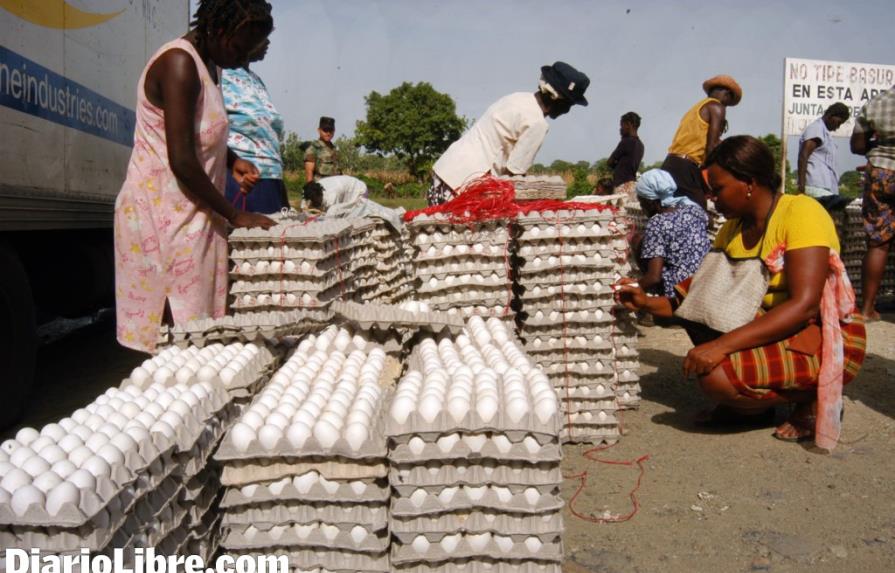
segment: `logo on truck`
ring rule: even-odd
[[[97,13],[85,11],[73,6],[64,0],[0,0],[0,7],[16,16],[33,24],[54,29],[77,29],[97,26],[110,20],[122,14],[125,10],[123,9],[116,12],[102,13]]]

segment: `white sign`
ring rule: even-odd
[[[784,98],[783,135],[800,135],[809,123],[820,117],[829,106],[840,101],[851,108],[851,119],[831,135],[842,137],[850,137],[854,123],[854,118],[870,98],[895,86],[895,65],[870,64],[786,58],[784,65]]]

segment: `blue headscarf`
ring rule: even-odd
[[[698,205],[686,197],[677,197],[673,195],[677,189],[676,183],[669,173],[660,169],[651,169],[641,175],[636,184],[636,192],[639,197],[649,200],[658,200],[662,207],[676,207],[680,205],[687,204],[695,206]]]

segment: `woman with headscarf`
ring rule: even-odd
[[[711,246],[707,232],[708,218],[704,210],[686,197],[675,197],[676,185],[670,174],[660,169],[653,169],[643,174],[637,182],[635,189],[642,208],[649,218],[641,245],[638,259],[644,276],[639,279],[640,286],[649,293],[673,297],[675,286],[695,273]]]

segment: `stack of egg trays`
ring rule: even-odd
[[[330,323],[332,316],[328,309],[318,308],[304,308],[285,311],[271,311],[249,312],[217,318],[207,318],[194,320],[182,325],[162,326],[162,333],[164,342],[161,346],[175,345],[184,348],[188,346],[203,347],[214,343],[253,342],[260,344],[276,342],[284,337],[300,335],[318,331]]]
[[[615,443],[619,435],[617,412],[619,404],[616,398],[617,368],[614,334],[617,325],[612,286],[622,275],[619,255],[624,229],[615,219],[613,212],[607,209],[533,212],[518,217],[517,257],[522,315],[518,323],[529,354],[546,371],[557,390],[563,407],[563,439],[570,442]]]
[[[154,384],[143,390],[135,386],[123,390],[111,388],[89,405],[56,423],[45,426],[40,432],[27,428],[19,431],[16,439],[4,442],[1,456],[4,478],[0,482],[7,487],[17,478],[18,464],[33,472],[32,462],[19,459],[35,446],[42,456],[52,453],[68,454],[45,473],[55,473],[57,478],[76,484],[82,469],[93,474],[93,487],[81,490],[73,499],[60,503],[56,489],[47,489],[47,507],[40,500],[24,508],[11,506],[15,499],[0,501],[0,544],[5,547],[37,547],[47,554],[77,554],[83,549],[98,554],[110,554],[114,548],[127,548],[135,538],[141,536],[141,547],[154,546],[162,537],[144,537],[149,532],[176,522],[183,512],[178,502],[181,491],[179,472],[182,453],[204,446],[203,430],[227,405],[226,392],[209,384],[203,384],[189,401],[174,400],[162,385]],[[123,461],[105,462],[109,472],[98,472],[90,458],[82,459],[86,448],[108,457],[105,449],[114,444],[123,455]],[[187,387],[178,384],[173,390],[183,399]],[[92,433],[82,446],[75,447],[86,431]],[[28,487],[44,487],[41,478]],[[93,439],[100,434],[106,437],[107,443]],[[75,469],[76,456],[81,462],[81,470]],[[164,392],[169,396],[163,400],[160,396]]]
[[[372,218],[349,219],[352,226],[352,240],[353,250],[350,262],[350,269],[354,279],[354,299],[358,301],[369,300],[371,294],[377,288],[378,282],[377,268],[378,260],[375,244],[375,232],[377,225],[377,220]]]
[[[834,214],[841,245],[841,257],[856,295],[860,301],[862,289],[861,271],[863,259],[866,252],[866,244],[867,236],[863,227],[862,204],[864,199],[858,198],[847,206],[842,214]],[[882,282],[876,300],[895,299],[895,249],[891,249],[885,268]]]
[[[377,253],[378,260],[376,269],[379,282],[375,291],[371,293],[369,300],[385,303],[395,304],[404,300],[413,292],[413,277],[411,260],[408,255],[405,239],[404,227],[399,231],[395,230],[383,220],[378,220],[379,224],[374,231],[374,243]]]
[[[389,570],[387,518],[388,497],[386,448],[381,411],[388,385],[398,374],[399,364],[387,357],[374,382],[368,379],[357,386],[352,410],[371,385],[380,389],[366,431],[360,436],[351,433],[352,423],[327,435],[320,424],[335,399],[317,405],[318,418],[306,419],[305,406],[318,400],[312,396],[318,386],[325,385],[324,372],[340,384],[348,376],[344,368],[352,355],[362,356],[365,365],[386,356],[381,347],[343,327],[330,327],[318,336],[305,336],[285,363],[225,437],[214,458],[225,466],[221,482],[227,487],[222,501],[223,551],[234,555],[257,554],[288,555],[292,566],[300,570],[315,570],[384,572]],[[282,406],[288,402],[296,409],[287,420]],[[268,411],[260,426],[249,418]],[[274,424],[285,426],[274,431]]]
[[[512,317],[510,307],[514,298],[511,267],[513,244],[512,230],[507,219],[454,224],[443,214],[427,215],[422,213],[407,224],[414,249],[414,272],[418,285],[415,297],[435,310],[450,310],[465,317],[474,315],[485,316]]]
[[[555,175],[518,175],[516,176],[500,178],[511,181],[514,186],[516,200],[521,201],[547,199],[564,200],[567,194],[567,185],[565,181],[561,176]]]
[[[530,385],[527,389],[529,409],[521,415],[508,412],[504,398],[495,412],[479,413],[477,399],[471,400],[467,407],[457,410],[450,398],[433,411],[426,406],[427,383],[423,373],[423,347],[437,347],[439,359],[450,353],[469,357],[469,343],[481,350],[483,322],[474,316],[469,321],[481,325],[469,328],[455,340],[448,334],[424,337],[410,356],[410,370],[399,383],[388,421],[390,481],[393,493],[389,518],[392,537],[391,563],[394,571],[549,571],[559,573],[562,556],[562,500],[558,491],[562,481],[559,411],[553,391],[549,389],[550,409],[535,410]],[[487,320],[488,339],[510,340],[516,349],[514,362],[526,371],[526,385],[539,376],[544,388],[551,388],[541,372],[528,361],[506,323],[494,318]],[[417,399],[409,406],[401,400],[413,378],[424,380]],[[451,397],[456,372],[450,374],[446,396]],[[473,363],[469,371],[482,370]],[[497,385],[502,388],[502,374]]]
[[[298,222],[285,220],[267,230],[258,228],[234,230],[229,237],[230,255],[233,265],[231,273],[231,307],[237,312],[324,306],[336,297],[350,298],[354,292],[353,277],[350,267],[353,253],[352,224],[345,220],[317,220]]]

